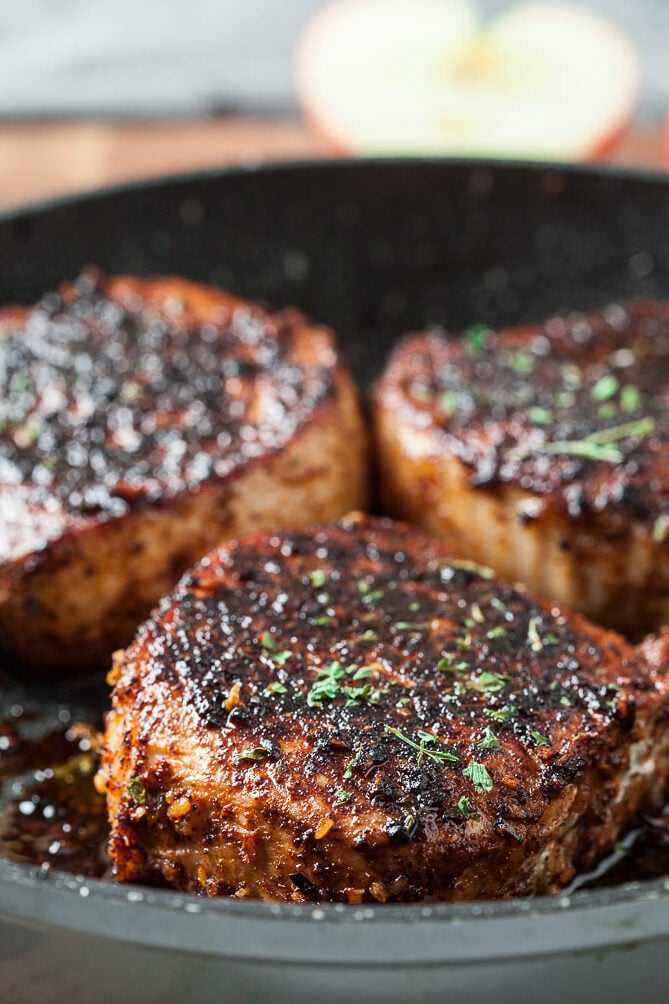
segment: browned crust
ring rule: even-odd
[[[283,430],[280,418],[262,448],[244,453],[246,430],[255,430],[253,415],[274,379],[274,363],[259,364],[257,383],[241,386],[244,415],[239,431],[232,425],[232,446],[214,453],[225,460],[224,474],[206,468],[203,477],[164,471],[156,455],[147,456],[151,476],[125,484],[121,468],[104,503],[88,508],[72,504],[72,495],[62,494],[59,478],[44,492],[28,478],[14,488],[3,484],[0,496],[0,548],[5,554],[0,566],[0,632],[7,663],[15,669],[21,664],[35,672],[67,674],[108,662],[110,651],[127,642],[139,621],[188,565],[216,543],[242,532],[272,526],[288,526],[339,515],[366,499],[366,433],[354,384],[338,358],[332,333],[311,325],[295,311],[276,315],[214,289],[171,277],[150,281],[120,277],[94,280],[95,295],[160,324],[167,313],[178,331],[227,331],[231,324],[241,323],[243,339],[250,323],[261,330],[258,352],[276,339],[279,367],[292,367],[304,387],[303,399],[296,397],[293,414]],[[32,308],[10,308],[0,315],[0,332],[19,340]],[[76,285],[66,285],[60,292],[61,311],[86,298]],[[221,409],[229,408],[231,398],[221,391]],[[226,345],[235,345],[235,336],[223,335]],[[87,483],[84,479],[76,492],[84,494]],[[187,442],[186,457],[193,456],[193,447]]]
[[[505,577],[521,579],[534,589],[638,638],[669,620],[669,305],[639,301],[598,311],[495,332],[482,328],[450,340],[437,331],[408,337],[398,346],[373,392],[376,439],[384,504],[391,514],[416,521],[441,537],[454,554],[487,562]],[[630,434],[603,444],[611,460],[560,452],[560,444],[588,444],[588,437],[627,428]]]
[[[449,559],[434,539],[390,521],[356,516],[313,532],[253,535],[213,553],[187,577],[142,630],[128,652],[118,654],[99,783],[106,789],[112,830],[110,851],[118,879],[159,879],[194,892],[280,899],[366,900],[467,899],[552,891],[603,854],[639,810],[662,804],[669,772],[667,661],[657,652],[651,666],[623,638]],[[355,699],[342,689],[315,705],[307,700],[320,671],[333,660],[367,669],[371,696]],[[426,748],[450,755],[440,760],[421,755],[391,728],[418,742],[422,731],[439,738]],[[465,771],[472,761],[485,765],[492,787],[478,792]],[[500,748],[480,748],[491,727]],[[439,668],[447,653],[454,655],[449,668]],[[243,753],[260,749],[256,762]],[[404,626],[420,617],[423,628]],[[340,685],[353,685],[351,670]]]

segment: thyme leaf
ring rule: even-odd
[[[458,762],[458,757],[447,750],[437,749],[433,748],[434,744],[439,744],[438,738],[430,733],[422,731],[418,733],[421,743],[417,743],[405,734],[399,729],[386,725],[384,730],[399,739],[409,747],[418,753],[418,763],[421,764],[424,758],[428,758],[434,762],[439,763],[446,761],[451,762]]]

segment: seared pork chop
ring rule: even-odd
[[[564,602],[600,622],[638,637],[669,622],[669,305],[641,301],[497,332],[476,325],[457,340],[437,331],[410,336],[398,346],[374,392],[374,412],[384,503],[391,514],[415,521],[441,537],[452,554],[488,563],[502,576],[521,580],[540,593]]]
[[[117,879],[159,881],[200,894],[303,901],[466,900],[553,891],[605,853],[637,812],[663,804],[669,771],[668,640],[651,641],[644,652],[566,610],[494,579],[488,570],[446,556],[442,546],[423,532],[388,520],[355,515],[316,530],[252,534],[210,553],[155,610],[127,651],[117,653],[110,680],[115,684],[97,784],[107,793],[111,831],[110,853]]]
[[[366,436],[355,389],[338,356],[331,331],[307,323],[296,311],[273,313],[214,289],[173,278],[144,281],[87,274],[31,307],[7,308],[0,316],[0,643],[11,668],[22,664],[42,673],[71,673],[107,663],[114,648],[126,643],[159,597],[173,587],[182,571],[216,544],[233,535],[268,526],[296,526],[341,515],[366,499]]]

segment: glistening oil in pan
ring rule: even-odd
[[[2,688],[4,695],[0,709],[0,855],[18,861],[94,878],[106,876],[110,870],[106,854],[108,827],[104,797],[96,792],[93,781],[97,765],[97,749],[102,722],[103,692],[98,688],[84,688],[70,705],[49,694],[39,701],[16,690]],[[620,840],[610,855],[591,871],[576,877],[565,892],[656,878],[669,874],[669,808],[667,814],[645,818]]]

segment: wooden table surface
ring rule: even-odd
[[[321,152],[302,124],[295,119],[225,118],[198,121],[120,122],[107,120],[4,123],[0,127],[0,208],[8,208],[30,201],[143,177],[232,164],[318,156]],[[635,166],[660,167],[662,162],[661,132],[657,127],[632,130],[609,159],[615,162]]]

